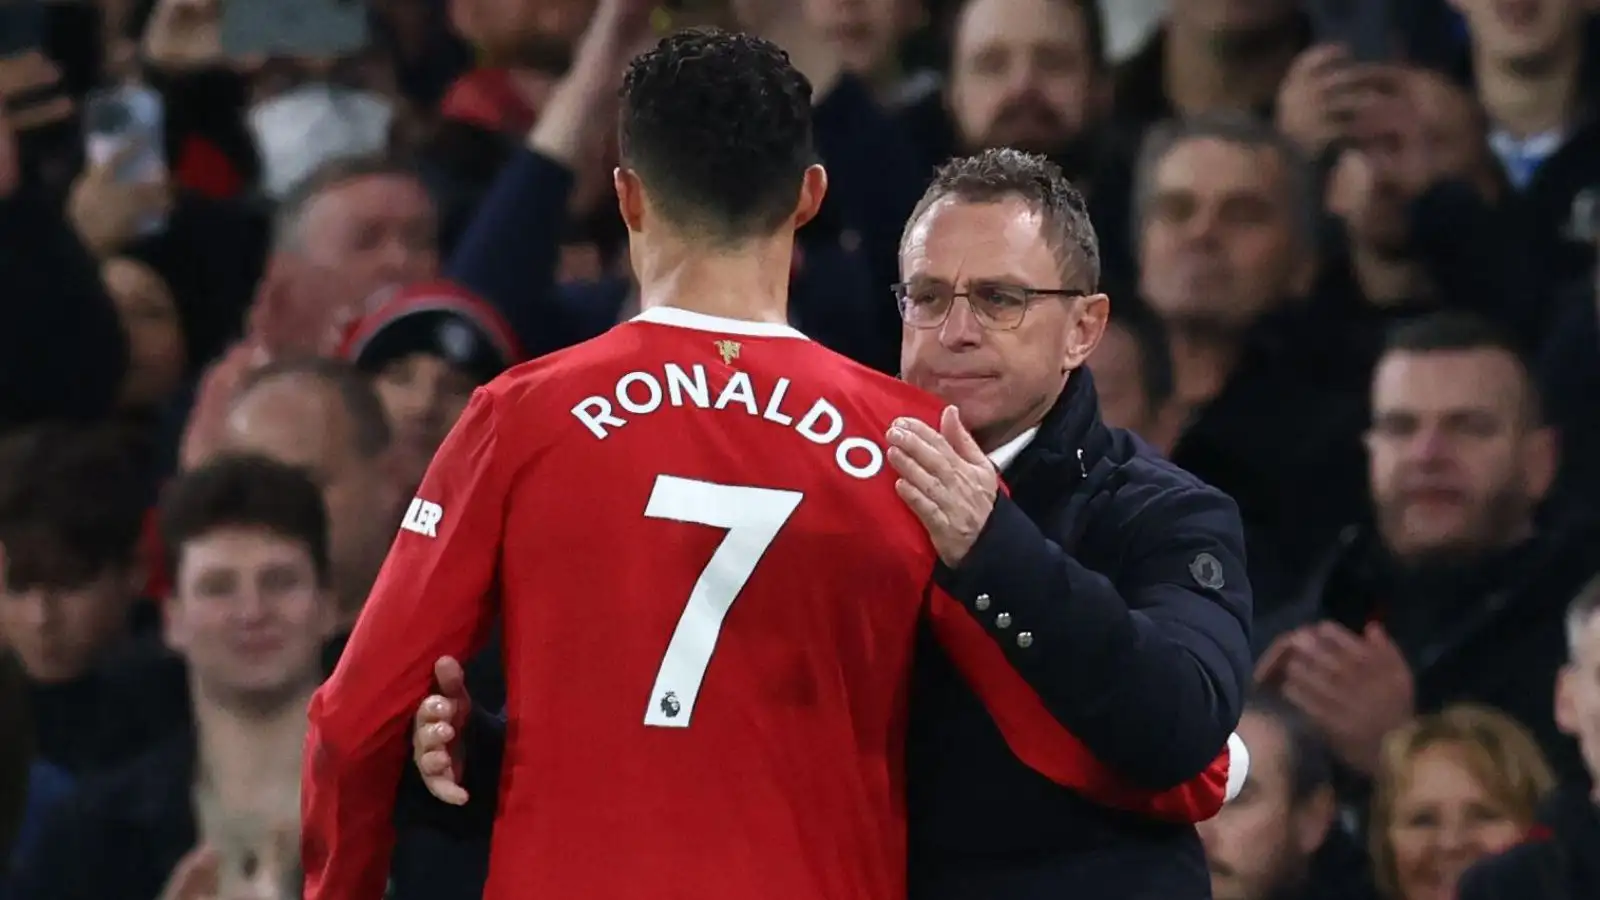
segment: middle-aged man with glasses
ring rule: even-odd
[[[1045,158],[1005,149],[951,161],[939,171],[908,223],[901,246],[902,375],[955,405],[937,429],[905,421],[887,436],[901,496],[925,524],[942,559],[939,581],[985,628],[1053,714],[1101,760],[1140,787],[1166,789],[1196,777],[1224,750],[1245,755],[1233,738],[1250,672],[1248,633],[1251,605],[1239,515],[1231,499],[1163,460],[1130,435],[1101,423],[1092,377],[1083,365],[1105,330],[1110,303],[1098,289],[1098,244],[1079,194]],[[1099,807],[1033,773],[1011,753],[999,729],[934,641],[918,647],[908,750],[911,897],[915,900],[1027,900],[1076,896],[1144,900],[1195,900],[1211,896],[1206,860],[1194,827],[1150,821]],[[453,661],[440,660],[441,690],[420,707],[414,736],[418,767],[430,792],[453,803],[492,803],[501,729],[473,725],[470,750],[455,744],[471,709]],[[1010,496],[997,494],[998,471],[1004,474]],[[473,773],[480,783],[462,786],[456,776]],[[1241,759],[1229,771],[1243,779]]]

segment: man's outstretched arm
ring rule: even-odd
[[[302,790],[302,854],[306,900],[342,900],[383,896],[394,839],[392,816],[396,790],[406,763],[405,737],[415,704],[428,690],[434,660],[443,655],[463,656],[483,645],[494,618],[492,599],[508,492],[496,449],[495,407],[491,395],[480,389],[436,455],[332,677],[317,692],[310,705]]]

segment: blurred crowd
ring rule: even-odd
[[[1600,434],[1600,80],[1600,5],[1590,0],[1392,0],[1374,3],[1390,24],[1375,46],[1358,28],[1360,0],[685,0],[656,9],[650,32],[594,15],[594,0],[285,0],[315,26],[255,41],[242,0],[18,0],[0,7],[0,347],[0,702],[10,738],[0,745],[0,832],[5,900],[239,900],[296,896],[297,803],[306,703],[340,650],[424,468],[473,390],[510,365],[594,337],[636,310],[623,227],[611,193],[615,93],[625,62],[661,30],[710,23],[761,34],[783,46],[815,85],[817,144],[831,181],[823,213],[803,230],[792,278],[793,324],[829,347],[894,374],[902,326],[891,295],[902,228],[936,164],[951,156],[1004,145],[1048,155],[1087,193],[1101,244],[1112,327],[1089,363],[1105,416],[1236,498],[1245,521],[1255,595],[1256,693],[1239,729],[1252,754],[1245,793],[1201,829],[1220,900],[1418,900],[1600,897]],[[437,838],[399,864],[425,868],[453,852]]]

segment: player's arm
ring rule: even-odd
[[[391,817],[401,773],[410,757],[409,738],[412,713],[430,688],[434,661],[444,654],[464,659],[483,644],[493,620],[493,592],[504,521],[507,483],[498,443],[493,395],[480,389],[436,455],[334,673],[317,692],[310,705],[302,791],[302,847],[306,900],[350,900],[383,896],[394,838]]]
[[[1099,759],[1136,786],[1159,790],[1184,784],[1208,769],[1236,728],[1252,669],[1248,638],[1252,597],[1245,569],[1242,527],[1233,500],[1206,485],[1151,481],[1125,483],[1102,509],[1074,512],[1071,504],[1057,520],[1063,527],[1092,527],[1095,541],[1115,548],[1120,558],[1113,580],[1074,559],[1012,501],[1000,497],[976,542],[956,569],[939,568],[936,578],[1038,696],[1055,721],[1080,739]]]

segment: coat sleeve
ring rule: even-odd
[[[1115,528],[1122,561],[1115,581],[1079,563],[1048,537],[1008,497],[1001,496],[982,532],[958,569],[940,567],[935,579],[983,631],[1030,687],[1052,719],[1082,742],[1095,759],[1140,789],[1162,791],[1207,775],[1225,752],[1238,721],[1251,668],[1248,634],[1252,600],[1246,575],[1242,527],[1235,504],[1223,494],[1203,485],[1129,484],[1118,491],[1115,511],[1094,526]]]
[[[312,699],[305,753],[302,804],[302,847],[306,900],[342,900],[383,896],[395,834],[391,818],[402,769],[410,761],[410,726],[414,712],[431,687],[433,662],[444,654],[466,659],[485,642],[495,614],[493,598],[507,498],[506,463],[500,459],[493,397],[480,389],[440,449],[428,471],[334,673]]]
[[[1230,735],[1221,753],[1200,773],[1176,787],[1164,790],[1142,789],[1099,761],[1087,747],[1056,720],[1030,685],[1012,665],[998,642],[990,638],[981,624],[942,590],[933,588],[929,616],[934,633],[959,670],[984,703],[1014,755],[1041,774],[1099,804],[1168,821],[1194,823],[1211,818],[1242,789],[1248,769],[1248,750],[1236,734]]]

